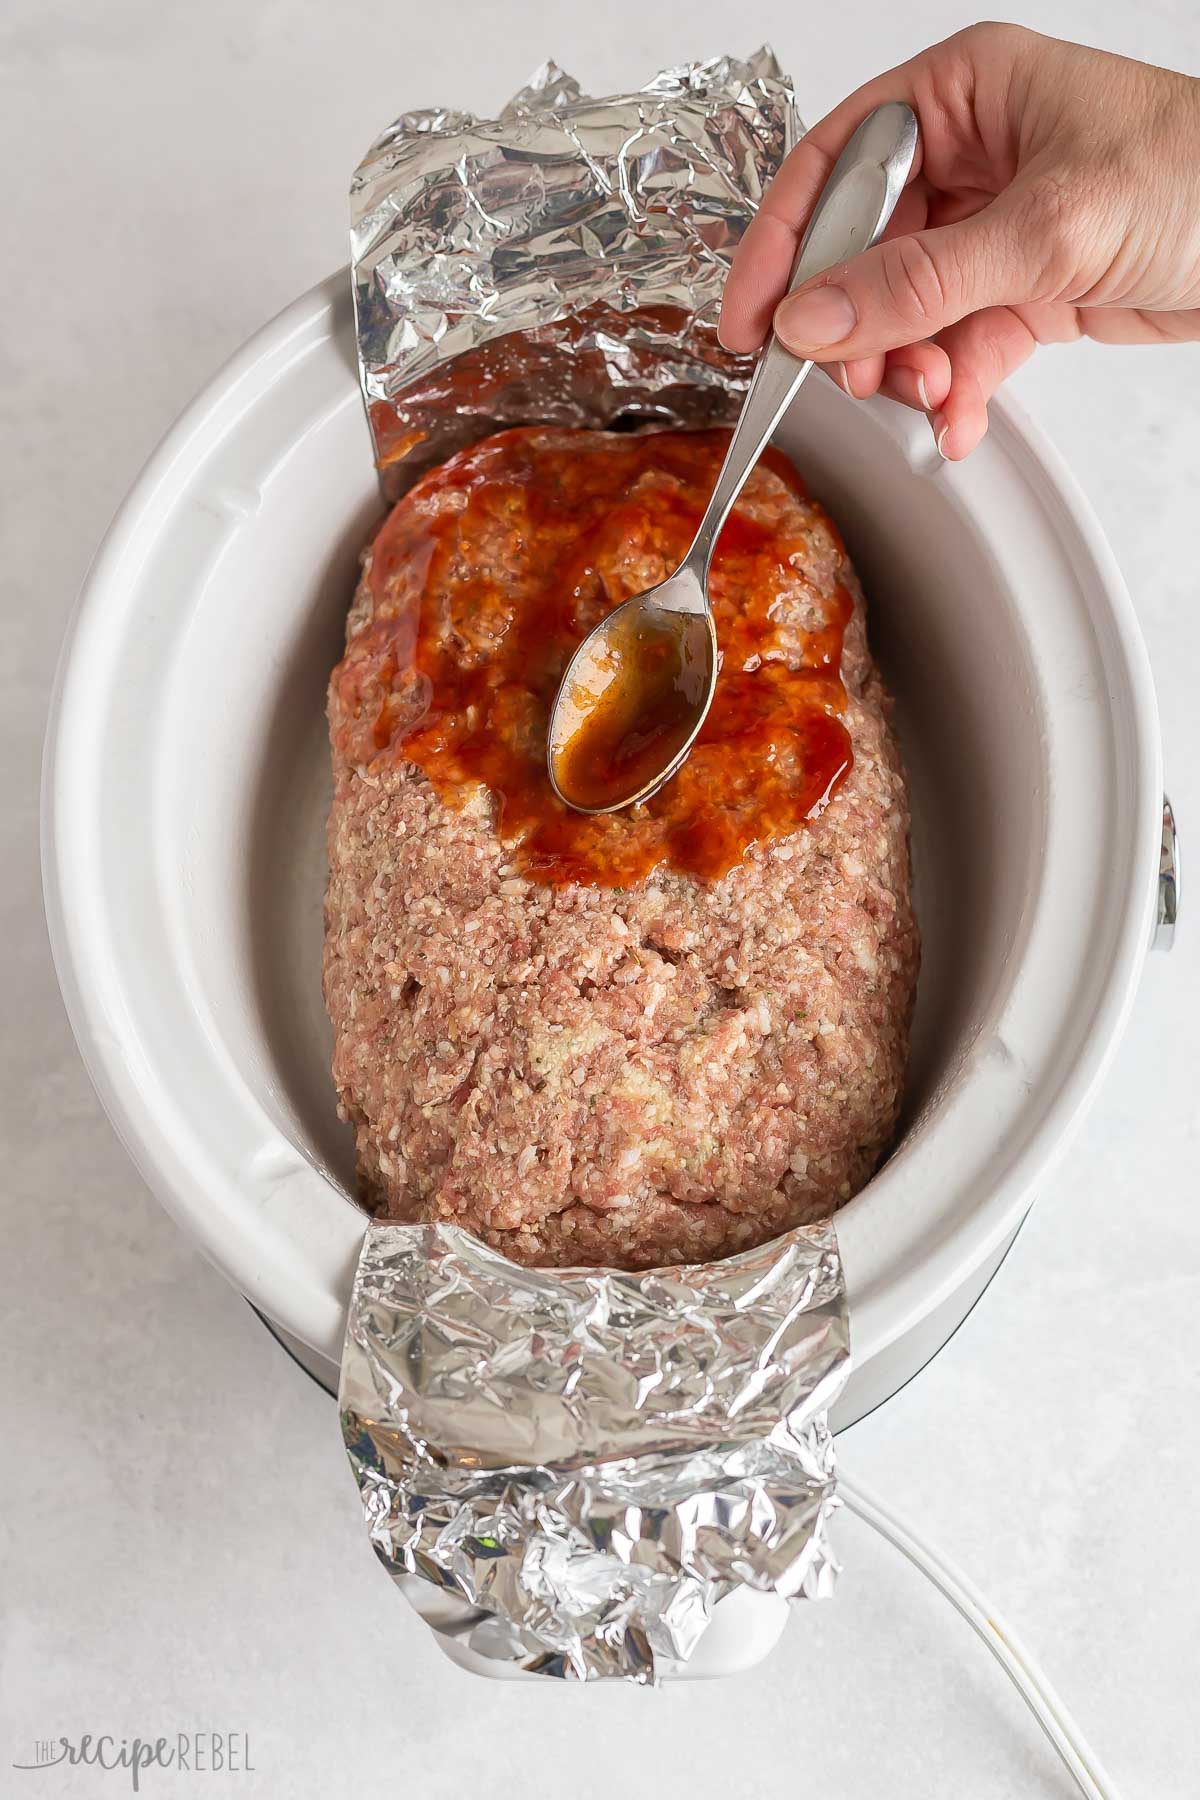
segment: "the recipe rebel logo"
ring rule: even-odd
[[[74,1739],[64,1736],[35,1740],[33,1760],[13,1762],[12,1768],[23,1771],[40,1771],[59,1766],[82,1766],[111,1771],[125,1771],[134,1794],[141,1791],[141,1776],[150,1769],[179,1772],[237,1774],[255,1772],[248,1732],[178,1732],[149,1739],[86,1733]]]

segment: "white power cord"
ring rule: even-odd
[[[963,1573],[925,1544],[879,1500],[856,1481],[850,1480],[838,1469],[838,1492],[851,1510],[891,1544],[932,1581],[989,1648],[1030,1709],[1045,1734],[1087,1800],[1120,1800],[1116,1789],[1040,1668],[1013,1632]]]

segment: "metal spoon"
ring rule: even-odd
[[[547,766],[554,791],[569,807],[588,814],[615,811],[648,798],[679,769],[695,741],[711,704],[719,667],[716,635],[706,583],[717,538],[752,468],[813,365],[794,357],[772,334],[762,352],[704,516],[683,563],[666,581],[616,607],[583,641],[565,671],[550,717]],[[801,243],[788,290],[870,246],[881,237],[904,187],[917,147],[917,120],[906,104],[889,103],[874,110],[851,137],[834,166]],[[638,683],[650,662],[654,673],[645,688]]]

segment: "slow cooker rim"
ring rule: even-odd
[[[67,695],[81,673],[79,651],[102,625],[107,599],[151,519],[161,520],[170,498],[219,431],[243,381],[258,391],[273,362],[285,367],[315,331],[328,336],[334,316],[349,303],[344,270],[293,302],[241,347],[166,433],[118,510],[86,578],[61,653],[51,706],[43,771],[43,870],[51,944],[69,1016],[89,1073],[118,1134],[148,1185],[226,1273],[232,1273],[227,1240],[212,1229],[214,1210],[233,1220],[239,1207],[222,1203],[173,1144],[162,1117],[173,1110],[164,1091],[158,1110],[148,1104],[155,1071],[138,1066],[136,1035],[122,1039],[120,1007],[104,1004],[97,958],[89,956],[83,911],[72,918],[64,899],[87,860],[70,794],[91,763]],[[1010,399],[993,402],[994,429],[1013,433],[1043,467],[1047,489],[1101,581],[1117,644],[1134,692],[1133,722],[1138,735],[1134,806],[1147,837],[1144,906],[1137,903],[1136,855],[1128,872],[1122,922],[1101,990],[1092,1045],[1069,1069],[1027,1147],[997,1183],[986,1231],[978,1214],[962,1222],[942,1256],[901,1280],[893,1268],[886,1295],[868,1278],[855,1308],[856,1348],[861,1357],[871,1356],[946,1296],[967,1266],[976,1266],[1014,1227],[1028,1206],[1033,1185],[1058,1160],[1109,1063],[1134,996],[1152,922],[1161,800],[1161,753],[1149,665],[1124,582],[1090,507],[1056,451]],[[319,1347],[336,1327],[334,1297],[311,1280],[301,1306],[294,1277],[277,1282],[271,1270],[243,1267],[234,1278],[288,1330]],[[886,1183],[886,1171],[840,1214],[843,1244],[852,1246]],[[346,1215],[336,1243],[347,1246],[362,1233],[363,1216],[341,1188],[322,1175]]]

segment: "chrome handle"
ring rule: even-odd
[[[1179,840],[1174,814],[1169,798],[1164,793],[1163,802],[1156,921],[1152,945],[1155,949],[1168,950],[1172,947],[1177,922],[1181,875]]]
[[[904,103],[894,102],[876,108],[852,135],[834,166],[801,242],[788,290],[873,245],[883,233],[902,192],[916,152],[918,133],[916,117]],[[716,539],[749,474],[812,366],[789,352],[772,333],[760,357],[710,501],[687,558],[704,587]]]

